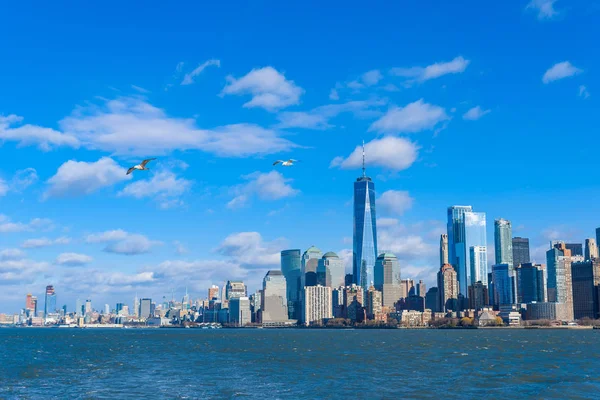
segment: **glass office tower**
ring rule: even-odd
[[[374,283],[374,267],[377,256],[377,241],[376,222],[375,199],[375,186],[371,179],[365,175],[364,160],[363,161],[363,176],[357,179],[354,183],[353,249],[353,282],[363,288],[363,293],[367,293],[369,286]]]

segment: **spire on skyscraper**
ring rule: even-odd
[[[363,177],[366,177],[365,158],[365,144],[363,139],[362,146],[362,167]]]

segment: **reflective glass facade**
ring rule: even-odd
[[[471,286],[480,281],[482,284],[487,286],[488,282],[487,261],[487,248],[484,246],[471,246],[470,249],[470,266]]]
[[[322,254],[321,250],[313,246],[304,252],[302,257],[301,274],[301,283],[300,292],[303,293],[303,288],[306,286],[315,286],[317,283],[317,272],[318,262],[321,258],[323,254]]]
[[[515,267],[522,264],[530,263],[530,252],[529,239],[527,238],[516,237],[512,239],[513,253],[513,266]]]
[[[376,213],[375,206],[375,187],[370,177],[363,176],[354,183],[354,206],[353,229],[353,282],[363,288],[363,293],[367,292],[369,286],[374,283],[374,266],[376,261],[377,253]]]
[[[287,298],[289,302],[296,302],[300,300],[302,263],[301,250],[299,249],[291,249],[281,251],[281,270],[286,280],[287,288]]]
[[[512,278],[510,275],[510,266],[507,264],[497,264],[492,267],[492,271],[494,286],[494,304],[498,306],[505,305],[509,305],[513,304]]]
[[[513,249],[512,226],[510,221],[503,219],[496,219],[494,225],[495,231],[495,263],[498,264],[506,263],[512,268],[514,267],[513,260]]]
[[[449,261],[456,272],[461,294],[467,297],[467,253],[467,249],[465,243],[464,214],[472,211],[472,206],[453,206],[448,208],[448,216],[447,229],[448,239]]]

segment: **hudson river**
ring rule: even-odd
[[[474,398],[598,399],[600,395],[600,330],[277,330],[117,329],[9,329],[0,329],[0,399],[7,399],[308,399],[395,399]]]

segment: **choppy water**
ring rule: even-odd
[[[228,330],[163,329],[146,330],[0,329],[0,399],[223,399],[235,398],[254,399],[297,399],[488,398],[600,399],[600,331],[510,330]]]

